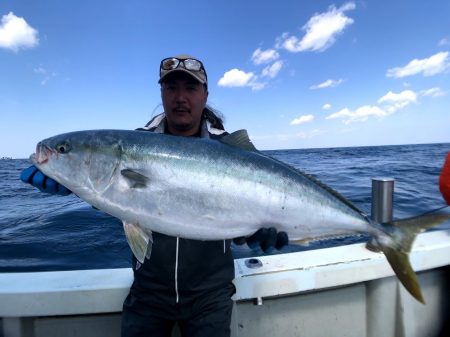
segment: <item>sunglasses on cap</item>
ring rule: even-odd
[[[206,72],[202,62],[199,60],[192,58],[187,58],[183,59],[175,57],[169,57],[171,58],[166,58],[161,61],[160,68],[160,77],[162,77],[169,72],[178,68],[182,68],[190,72],[197,72],[204,76],[203,81],[206,82]]]

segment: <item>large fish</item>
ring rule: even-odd
[[[190,239],[205,240],[217,240],[248,236],[263,227],[274,227],[287,233],[290,239],[306,241],[352,233],[368,233],[373,237],[377,245],[384,253],[400,280],[415,298],[423,303],[423,298],[414,272],[408,260],[408,254],[417,233],[450,217],[449,213],[439,212],[388,224],[378,224],[340,195],[311,177],[256,150],[243,129],[225,137],[220,141],[172,136],[141,131],[107,130],[94,130],[63,134],[41,141],[31,159],[42,172],[68,188],[81,198],[95,207],[122,220],[128,242],[137,259],[141,262],[151,254],[152,231]]]

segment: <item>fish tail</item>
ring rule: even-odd
[[[409,255],[414,241],[417,235],[427,229],[436,226],[450,218],[450,214],[447,206],[434,211],[428,212],[422,215],[410,218],[394,221],[387,225],[390,229],[389,240],[384,240],[377,237],[378,246],[384,253],[388,261],[398,278],[411,295],[425,305],[425,303],[417,277],[409,261]]]
[[[377,238],[378,248],[382,250],[395,273],[406,289],[421,303],[425,303],[417,277],[409,261],[409,254],[417,234],[429,228],[436,226],[450,218],[447,206],[416,217],[394,221],[387,225],[390,229],[389,239],[385,240]],[[450,204],[450,153],[449,151],[444,164],[439,179],[439,187],[441,193],[448,206]]]

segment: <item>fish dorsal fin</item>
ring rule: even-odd
[[[132,188],[141,188],[146,187],[150,180],[149,178],[142,174],[134,170],[130,169],[124,169],[120,171],[122,175],[123,176],[129,180],[131,189]]]
[[[279,160],[275,158],[271,157],[274,161],[276,161],[287,168],[295,172],[296,172],[328,192],[352,209],[358,212],[359,213],[363,214],[363,212],[359,209],[351,202],[346,198],[343,196],[338,192],[329,186],[319,180],[312,175],[306,173],[302,170],[296,168]]]
[[[341,194],[329,186],[319,180],[312,175],[308,174],[304,172],[300,171],[303,175],[328,192],[337,198],[342,202],[352,209],[360,213],[362,213],[360,209],[359,209],[351,202]]]
[[[220,139],[220,141],[231,146],[241,149],[249,151],[257,151],[257,150],[249,138],[247,131],[244,129],[240,130],[238,130],[228,135],[224,136]]]

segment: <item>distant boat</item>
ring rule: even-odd
[[[12,157],[1,157],[0,160],[7,160],[14,159]]]

